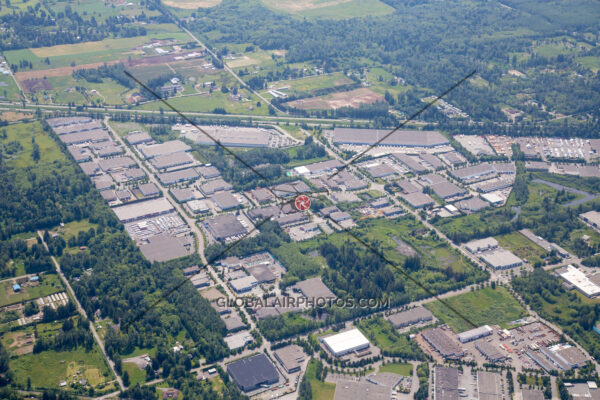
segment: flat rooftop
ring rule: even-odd
[[[163,198],[156,199],[148,200],[112,208],[117,217],[122,221],[127,221],[139,219],[149,216],[157,215],[169,212],[174,209],[167,199]]]
[[[560,275],[563,279],[569,283],[574,286],[584,294],[589,297],[593,297],[600,294],[600,287],[592,281],[580,270],[569,264],[565,269]]]
[[[190,255],[192,253],[185,246],[183,242],[179,238],[164,234],[156,235],[149,238],[149,243],[140,245],[139,247],[144,256],[151,262],[157,261],[160,262],[166,261]],[[191,246],[188,248],[192,249]]]
[[[397,328],[414,324],[421,321],[428,321],[433,319],[433,314],[428,310],[421,306],[419,306],[412,309],[390,315],[388,319],[393,326]]]
[[[227,365],[227,370],[235,382],[244,390],[251,388],[256,388],[261,385],[265,384],[269,385],[278,382],[279,378],[279,375],[275,367],[267,357],[266,355],[261,353],[254,356],[248,357],[231,363]]]
[[[334,354],[339,354],[358,348],[359,348],[371,345],[367,338],[357,329],[353,329],[323,338],[322,340]]]
[[[139,145],[139,151],[143,154],[145,158],[152,158],[160,155],[169,154],[191,150],[191,147],[182,141],[178,140],[169,141],[157,144],[147,145]]]
[[[449,141],[442,135],[436,131],[401,130],[395,132],[381,142],[381,145],[386,146],[426,147],[432,147],[444,145],[448,145]],[[336,127],[333,132],[333,143],[338,144],[371,145],[377,142],[391,132],[389,130],[369,129],[344,128]]]
[[[205,226],[210,232],[217,240],[223,240],[232,237],[242,235],[247,233],[246,229],[235,216],[236,215],[227,214],[212,218],[205,222]]]
[[[323,283],[320,277],[315,277],[299,282],[294,285],[294,288],[302,292],[303,295],[308,298],[313,298],[332,299],[336,298],[335,294]]]

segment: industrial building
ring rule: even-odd
[[[369,347],[370,343],[364,335],[356,328],[344,332],[325,337],[320,339],[328,350],[335,356],[338,357],[357,351],[363,350]]]
[[[408,155],[403,153],[394,153],[390,155],[407,168],[412,172],[417,174],[427,172],[428,168],[420,164],[417,157]]]
[[[208,179],[216,178],[216,177],[220,176],[220,174],[219,170],[215,167],[210,165],[205,165],[207,166],[201,166],[196,169],[198,173],[200,173],[203,178]]]
[[[374,178],[383,178],[397,174],[397,171],[388,165],[386,164],[375,164],[377,165],[372,165],[366,168],[367,172]]]
[[[323,283],[320,277],[315,277],[297,283],[291,287],[293,291],[301,293],[305,298],[312,299],[316,301],[316,299],[335,299],[336,297],[334,293]]]
[[[583,213],[578,216],[584,221],[589,224],[597,230],[600,230],[600,212],[596,211],[588,211],[590,212]]]
[[[480,163],[482,164],[473,165],[451,171],[450,173],[457,179],[464,182],[471,182],[484,179],[488,179],[497,175],[497,172],[493,164],[487,163]]]
[[[585,356],[577,347],[566,344],[557,344],[549,347],[540,347],[540,352],[550,361],[556,366],[563,371],[570,370],[584,366],[588,360]]]
[[[521,395],[521,399],[524,400],[544,400],[544,395],[542,391],[540,390],[535,390],[523,389]]]
[[[242,348],[246,345],[253,342],[254,340],[253,336],[247,331],[244,331],[225,337],[224,340],[231,351]]]
[[[442,328],[432,328],[422,332],[422,337],[437,351],[445,358],[452,359],[456,359],[463,356],[464,352],[458,343],[451,338]]]
[[[177,124],[172,127],[173,130],[180,131],[184,137],[196,143],[211,146],[216,145],[215,140],[228,147],[244,147],[249,148],[266,147],[275,148],[288,146],[294,143],[292,139],[284,135],[273,129],[268,129],[253,127],[231,126],[201,126],[202,132],[195,127],[189,124]]]
[[[193,214],[205,214],[210,212],[210,208],[206,200],[191,200],[187,202],[186,201],[185,205],[189,211]]]
[[[58,136],[60,140],[67,145],[71,145],[87,143],[97,143],[101,142],[110,141],[111,138],[107,131],[102,129],[96,129],[94,130],[70,133]]]
[[[242,225],[235,215],[228,214],[224,215],[221,215],[208,220],[203,224],[208,231],[216,240],[223,241],[246,234],[247,232],[246,228]]]
[[[176,153],[181,152],[190,151],[191,147],[182,141],[180,140],[174,140],[161,143],[148,145],[144,144],[139,145],[138,148],[143,156],[148,159],[163,155],[167,155]]]
[[[90,161],[92,156],[91,152],[86,148],[72,145],[67,147],[67,149],[73,158],[77,163],[81,163],[83,162]]]
[[[503,361],[507,358],[499,350],[496,346],[484,341],[480,341],[475,343],[475,348],[480,351],[481,354],[491,363],[498,363]]]
[[[210,198],[213,203],[218,206],[221,210],[225,211],[226,210],[230,210],[236,208],[240,206],[238,199],[230,192],[217,192]]]
[[[143,196],[146,197],[153,197],[157,196],[161,193],[160,192],[157,186],[153,183],[147,183],[138,186],[138,189]]]
[[[148,243],[140,244],[139,247],[143,255],[151,262],[158,261],[156,262],[161,262],[187,256],[191,254],[191,247],[184,244],[181,239],[165,234],[148,237]]]
[[[157,216],[168,213],[174,210],[174,209],[167,199],[163,198],[148,200],[112,208],[119,220],[124,223]]]
[[[434,193],[438,196],[443,199],[448,199],[454,197],[467,195],[467,191],[465,189],[458,186],[453,183],[447,181],[445,182],[438,183],[430,186]]]
[[[264,188],[257,188],[259,189],[255,189],[250,192],[251,197],[259,204],[262,204],[267,203],[275,199],[275,197],[273,193],[269,190]]]
[[[195,161],[189,153],[185,152],[177,152],[179,153],[160,155],[155,157],[150,160],[150,162],[157,170],[161,170],[165,169],[194,163]]]
[[[479,239],[468,242],[465,245],[465,247],[470,253],[475,254],[498,248],[498,242],[495,238],[491,237],[486,237],[488,238]]]
[[[449,140],[436,131],[400,130],[393,133],[380,143],[381,146],[394,146],[405,147],[428,148],[449,145]],[[353,145],[371,145],[376,143],[384,137],[389,134],[389,130],[347,128],[336,127],[333,131],[333,143],[337,145],[342,145],[346,144]]]
[[[500,270],[512,268],[517,267],[523,265],[523,261],[518,257],[511,252],[507,250],[503,249],[498,249],[488,253],[483,254],[479,257],[483,260],[489,265],[496,270]]]
[[[267,284],[274,283],[276,279],[276,275],[272,272],[268,265],[264,264],[258,264],[260,265],[253,266],[248,268],[248,272],[256,279],[259,284]]]
[[[564,268],[557,271],[560,277],[566,281],[570,285],[578,290],[587,297],[592,298],[598,296],[600,293],[600,287],[586,276],[582,271],[572,265],[568,265],[568,266]]]
[[[430,311],[425,308],[421,306],[418,306],[409,310],[397,313],[391,315],[387,318],[392,325],[396,328],[399,329],[420,323],[431,321],[433,320],[433,315]]]
[[[335,172],[339,168],[343,166],[341,162],[336,159],[332,159],[302,166],[295,167],[294,170],[295,173],[302,176],[317,176],[331,173]]]
[[[470,342],[477,339],[491,335],[493,333],[493,329],[487,325],[486,325],[476,328],[457,334],[457,338],[461,343],[465,343]]]
[[[209,181],[201,185],[199,188],[203,194],[208,196],[213,194],[219,191],[225,191],[232,190],[232,185],[222,179],[221,178]]]
[[[502,375],[496,372],[478,371],[477,374],[477,390],[480,400],[503,400],[502,389]]]
[[[103,171],[108,172],[126,168],[138,165],[133,159],[128,156],[124,156],[122,157],[118,157],[106,159],[102,159],[98,161],[98,165]]]
[[[233,362],[227,365],[227,371],[243,392],[249,392],[264,387],[268,387],[279,382],[279,375],[275,367],[265,354],[260,353],[256,355]]]
[[[235,292],[239,294],[247,292],[251,290],[258,285],[257,279],[252,276],[245,276],[240,278],[229,281],[229,285]]]
[[[170,185],[186,181],[192,181],[198,179],[199,177],[198,173],[192,168],[187,168],[189,169],[184,169],[175,171],[158,174],[158,178],[163,185]]]
[[[306,355],[301,347],[297,345],[293,344],[273,351],[274,356],[286,371],[288,373],[293,373],[299,371],[306,359]]]
[[[410,205],[415,209],[419,209],[429,207],[435,204],[434,200],[428,195],[424,193],[420,192],[413,192],[415,193],[402,194],[401,197]]]
[[[138,131],[133,131],[135,132],[130,132],[125,138],[130,145],[136,145],[145,143],[149,143],[153,141],[152,137],[146,132]]]
[[[489,207],[489,203],[476,196],[471,198],[464,200],[459,201],[454,204],[457,208],[466,213],[472,213],[477,212],[486,208]]]
[[[458,387],[458,369],[436,365],[434,371],[435,375],[434,380],[434,398],[437,400],[459,400]]]

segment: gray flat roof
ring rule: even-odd
[[[266,355],[261,353],[254,356],[248,357],[231,363],[227,365],[227,370],[233,379],[244,391],[248,391],[258,387],[263,384],[269,385],[278,382],[279,378],[279,375],[276,369]]]
[[[222,240],[247,233],[246,229],[235,216],[230,214],[226,214],[212,218],[205,222],[206,227],[217,240]]]
[[[132,166],[137,165],[133,159],[128,156],[121,156],[123,157],[118,157],[106,159],[98,160],[98,164],[101,169],[105,171],[112,171],[112,170],[124,168]]]
[[[210,199],[219,207],[223,210],[234,208],[240,206],[240,204],[235,196],[230,192],[218,192],[212,195]]]
[[[501,390],[502,376],[498,373],[483,371],[478,371],[477,376],[478,392],[480,396],[485,395],[486,399],[491,400],[502,400]]]
[[[149,243],[140,245],[139,247],[145,257],[151,262],[158,261],[160,262],[182,257],[191,254],[184,245],[178,238],[164,234],[149,237]]]
[[[217,192],[217,191],[230,190],[232,189],[232,185],[220,178],[218,178],[207,182],[201,185],[200,189],[203,193],[208,195]]]
[[[466,211],[475,212],[485,208],[489,207],[489,203],[476,196],[466,200],[462,200],[453,204],[460,209]]]
[[[443,330],[439,328],[432,328],[422,332],[422,336],[444,357],[450,358],[459,356],[464,353],[459,343],[454,340]]]
[[[405,311],[393,314],[388,317],[388,319],[393,326],[397,328],[406,326],[414,324],[423,321],[428,321],[433,319],[433,315],[430,311],[420,305],[415,308]]]
[[[169,154],[185,151],[191,150],[191,147],[182,141],[180,140],[173,140],[157,144],[147,145],[140,145],[139,148],[142,154],[147,158],[152,158],[160,155]]]
[[[159,174],[158,173],[158,178],[162,183],[167,185],[183,181],[194,180],[199,178],[198,173],[192,168],[189,168],[181,170]]]
[[[248,268],[248,272],[260,283],[266,283],[273,282],[276,278],[276,276],[266,264],[261,264]]]
[[[378,178],[384,177],[395,174],[397,173],[395,169],[386,164],[377,164],[379,165],[372,166],[367,168],[368,173],[372,175],[373,177]]]
[[[281,363],[284,368],[288,371],[301,367],[306,358],[306,355],[301,347],[297,345],[293,344],[292,345],[286,346],[276,350],[273,352],[278,361]]]
[[[178,152],[178,153],[159,155],[151,159],[150,162],[154,167],[158,169],[162,169],[181,165],[190,164],[195,161],[189,153],[185,152]]]
[[[421,147],[431,147],[449,144],[449,141],[442,135],[436,131],[401,130],[393,133],[382,142],[381,145],[394,146]],[[345,128],[336,127],[333,132],[333,142],[337,144],[345,144],[368,145],[374,144],[382,138],[389,134],[390,130],[367,129]]]
[[[458,400],[459,397],[458,392],[458,369],[440,366],[435,366],[435,396],[436,400]]]
[[[466,190],[458,186],[451,182],[446,181],[432,185],[431,187],[435,194],[444,199],[457,196],[466,194]]]
[[[426,206],[431,205],[435,203],[433,199],[428,195],[424,193],[420,192],[412,192],[414,193],[403,194],[401,195],[409,204],[415,208],[420,208]]]
[[[542,391],[540,390],[535,390],[523,389],[522,392],[522,400],[544,400],[544,396]]]
[[[135,145],[141,143],[148,142],[153,140],[151,136],[146,132],[131,132],[126,136],[126,140],[132,145]]]
[[[336,298],[335,294],[323,283],[320,277],[315,277],[297,283],[293,286],[301,291],[305,297],[310,298]]]

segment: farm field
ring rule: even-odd
[[[343,107],[358,107],[362,104],[370,104],[384,101],[384,97],[367,88],[362,88],[344,92],[339,92],[322,96],[315,97],[296,100],[285,103],[286,107],[296,108],[305,110],[318,109],[335,109]]]
[[[269,89],[279,90],[287,94],[294,95],[305,93],[311,93],[318,90],[329,89],[344,85],[352,84],[355,81],[353,81],[340,72],[312,76],[289,80],[285,80],[269,83]],[[260,94],[269,94],[269,90],[265,90]]]
[[[212,112],[216,109],[223,108],[228,114],[240,114],[263,115],[268,115],[268,110],[267,105],[257,106],[258,99],[245,91],[245,97],[251,96],[252,101],[239,101],[229,100],[229,94],[225,94],[215,90],[212,94],[187,96],[178,96],[169,98],[168,101],[172,106],[182,111],[205,112]],[[168,108],[158,100],[153,102],[142,104],[135,108],[146,110],[157,110]]]
[[[41,276],[41,282],[36,286],[31,286],[21,285],[21,291],[14,293],[12,281],[6,281],[0,284],[0,307],[28,300],[46,296],[58,292],[64,291],[64,288],[59,278],[56,274],[49,274],[47,273]]]
[[[299,1],[287,0],[262,0],[264,5],[274,10],[281,11],[304,17],[335,19],[343,19],[356,17],[385,15],[394,12],[394,8],[378,0],[303,0]]]
[[[12,76],[6,75],[0,75],[0,99],[6,99],[11,101],[20,100],[20,93],[18,88]]]
[[[456,332],[462,332],[480,326],[487,324],[498,324],[502,327],[506,327],[508,322],[516,320],[526,316],[526,311],[510,293],[504,288],[497,285],[495,289],[488,287],[449,298],[444,301],[475,325],[474,327],[438,300],[427,304],[426,307],[440,319],[446,323]]]
[[[133,49],[150,42],[154,39],[173,39],[181,41],[188,41],[190,37],[173,24],[157,24],[148,26],[147,35],[127,38],[108,38],[100,41],[58,45],[54,46],[28,49],[5,51],[4,55],[8,63],[18,65],[21,60],[31,61],[33,70],[54,69],[64,67],[74,67],[80,65],[108,62],[130,57],[139,57],[145,53],[141,50]],[[64,75],[68,75],[72,71],[60,72]],[[21,79],[25,75],[16,75]],[[35,77],[42,77],[43,74]],[[23,72],[33,72],[27,70]]]
[[[97,389],[107,389],[115,384],[106,385],[114,379],[103,357],[95,345],[92,351],[86,352],[82,347],[69,351],[57,351],[49,350],[34,354],[27,354],[10,361],[10,367],[14,374],[14,379],[16,383],[25,387],[29,376],[32,388],[60,388],[60,381],[65,381],[69,384],[85,378],[89,384]]]

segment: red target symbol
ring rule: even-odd
[[[295,200],[295,205],[296,209],[300,211],[304,211],[310,208],[311,202],[309,197],[305,195],[299,195]]]

